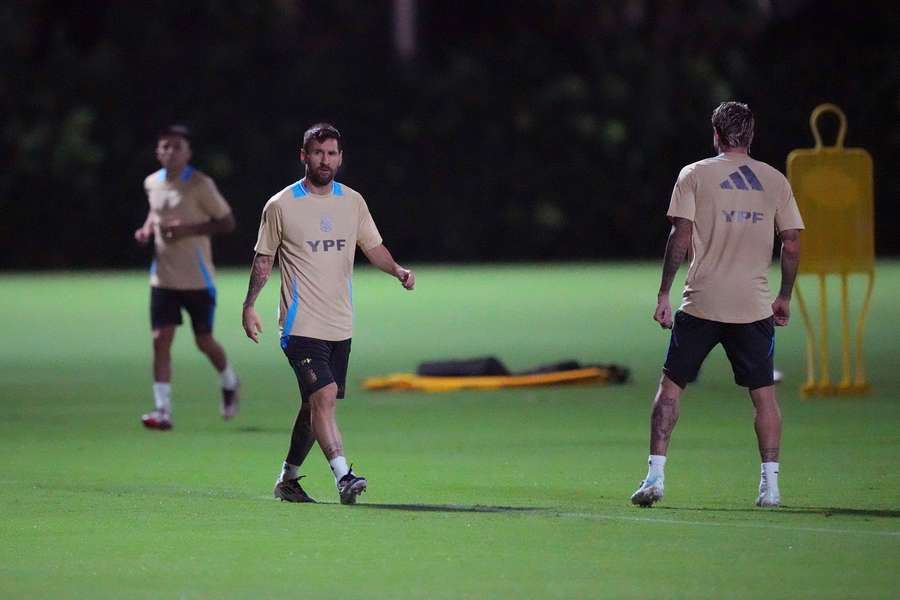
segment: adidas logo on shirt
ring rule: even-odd
[[[720,184],[720,188],[725,189],[732,190],[732,189],[749,191],[751,189],[757,191],[763,191],[763,186],[755,174],[749,166],[744,165],[739,167],[738,171],[735,171],[730,174],[728,179],[723,180]]]

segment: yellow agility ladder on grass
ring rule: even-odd
[[[820,104],[810,115],[810,125],[815,141],[815,148],[793,150],[787,157],[787,174],[806,226],[802,239],[800,273],[817,275],[819,284],[820,306],[820,331],[817,339],[798,281],[797,297],[807,334],[806,347],[807,379],[802,389],[805,394],[861,394],[868,389],[863,367],[862,346],[864,325],[874,285],[874,213],[872,159],[865,149],[843,147],[847,123],[843,111],[834,104]],[[840,306],[842,352],[841,356],[842,378],[836,387],[831,383],[828,346],[828,310],[826,278],[830,273],[841,277]],[[848,276],[855,273],[866,275],[868,283],[856,329],[855,358],[855,373],[851,378],[850,327],[848,312]],[[823,146],[817,123],[819,117],[828,112],[834,113],[840,121],[835,146]],[[816,355],[820,377],[816,380]]]

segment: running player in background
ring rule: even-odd
[[[649,506],[663,498],[665,461],[670,438],[678,418],[680,397],[687,384],[695,380],[700,367],[711,349],[721,342],[731,364],[736,384],[747,388],[755,410],[755,426],[762,465],[757,506],[774,507],[780,504],[778,480],[781,430],[781,416],[773,382],[774,326],[788,325],[791,294],[798,268],[800,248],[799,232],[804,226],[788,181],[778,170],[747,155],[754,133],[754,117],[746,104],[725,101],[712,112],[713,139],[718,155],[684,167],[678,177],[667,214],[673,225],[666,248],[662,276],[654,318],[662,327],[672,329],[668,352],[651,414],[649,471],[631,500],[635,505]],[[685,285],[682,306],[673,316],[669,296],[673,278],[690,249],[692,258]],[[772,303],[767,280],[776,229],[781,239],[781,289]]]
[[[358,495],[367,489],[367,480],[353,472],[345,457],[342,438],[336,419],[336,400],[344,398],[352,334],[352,278],[355,250],[358,245],[372,264],[399,280],[405,289],[412,290],[415,284],[415,273],[398,265],[385,247],[362,195],[334,180],[342,161],[341,135],[333,125],[320,122],[304,132],[300,158],[305,167],[305,177],[279,192],[268,201],[263,210],[242,320],[246,335],[258,344],[263,327],[253,304],[270,275],[275,257],[279,261],[281,273],[279,319],[281,347],[295,374],[300,389],[301,405],[293,428],[289,450],[273,490],[274,497],[291,502],[314,502],[299,483],[299,470],[314,442],[318,442],[333,472],[341,504],[355,504]]]
[[[182,308],[189,313],[197,347],[208,358],[219,374],[222,392],[220,410],[222,417],[228,420],[237,414],[239,403],[239,380],[222,347],[212,335],[216,298],[210,235],[233,232],[235,223],[230,207],[218,190],[212,179],[188,164],[192,155],[189,130],[181,125],[172,125],[161,131],[157,138],[156,156],[162,168],[147,177],[144,184],[149,204],[149,210],[145,223],[133,233],[136,241],[143,246],[154,238],[155,254],[150,273],[150,311],[153,342],[153,393],[156,409],[142,416],[144,427],[166,431],[172,427],[171,380],[171,348],[177,326],[182,324]]]

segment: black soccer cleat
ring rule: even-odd
[[[313,503],[317,502],[308,495],[299,483],[300,476],[298,478],[283,480],[276,483],[273,492],[274,497],[283,501],[301,503]]]
[[[367,488],[367,480],[363,477],[355,475],[352,471],[352,464],[351,470],[337,482],[337,489],[339,493],[341,503],[347,505],[356,504],[357,496],[365,492]]]

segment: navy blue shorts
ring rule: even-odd
[[[773,385],[774,351],[774,321],[772,317],[746,324],[735,324],[718,322],[695,317],[679,310],[675,315],[672,333],[663,371],[669,379],[682,388],[696,379],[702,364],[709,353],[717,344],[721,343],[732,366],[735,384],[752,389]]]
[[[282,348],[295,374],[303,401],[306,401],[311,394],[332,383],[337,384],[337,398],[342,399],[345,395],[345,386],[348,369],[351,346],[351,339],[331,341],[299,336],[283,336],[282,341]]]
[[[215,288],[209,288],[190,290],[181,290],[155,287],[151,287],[150,302],[150,309],[151,325],[154,330],[169,326],[178,326],[182,324],[182,309],[186,310],[190,316],[193,330],[195,335],[212,333],[216,304],[216,293]]]

